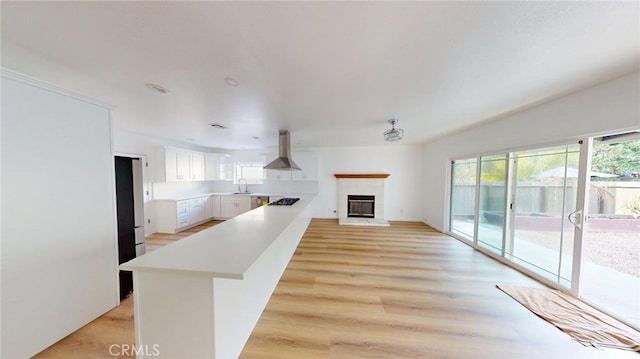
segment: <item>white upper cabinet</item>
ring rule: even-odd
[[[219,154],[219,162],[220,160],[219,169],[219,180],[229,181],[233,180],[233,171],[234,163],[231,155],[227,154]]]
[[[193,152],[193,150],[190,154],[191,176],[191,180],[200,181],[204,180],[204,154],[200,152]]]
[[[175,180],[180,181],[186,181],[191,180],[191,155],[190,151],[182,150],[175,150],[176,154],[176,176]]]
[[[165,164],[165,179],[168,183],[168,181],[178,181],[177,170],[177,150],[169,148],[165,148],[164,152]]]
[[[216,153],[206,153],[175,148],[164,147],[165,171],[165,181],[169,182],[176,181],[193,181],[216,180],[230,180],[232,175],[232,164],[228,165],[231,161],[229,155]]]
[[[204,153],[204,180],[231,180],[233,173],[233,164],[231,160],[231,156],[227,154],[213,153]]]
[[[184,150],[173,148],[165,148],[164,152],[165,164],[165,178],[167,182],[172,181],[186,181],[191,180],[191,151]]]
[[[204,153],[204,180],[219,180],[219,154],[211,153]]]

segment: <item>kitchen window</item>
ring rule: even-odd
[[[234,183],[237,184],[241,183],[252,184],[262,184],[265,177],[264,172],[264,163],[260,162],[244,162],[240,163],[236,163],[235,168]]]

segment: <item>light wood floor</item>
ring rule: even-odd
[[[313,220],[286,269],[241,355],[244,359],[255,358],[584,358],[639,357],[631,352],[586,348],[572,341],[570,337],[531,313],[495,287],[497,283],[541,287],[537,282],[473,250],[465,244],[433,230],[422,223],[394,222],[388,227],[338,226],[336,220]]]
[[[540,286],[537,282],[473,250],[469,247],[420,223],[406,222],[392,222],[390,227],[339,226],[336,220],[313,219],[242,353],[242,358],[633,358],[640,358],[635,353],[616,350],[601,350],[584,347],[572,341],[568,336],[534,315],[496,288],[496,284]],[[118,307],[41,353],[36,358],[112,358],[107,349],[112,343],[134,343],[132,304],[129,297]],[[148,239],[148,249],[153,249],[184,237],[184,232],[177,235],[155,235]]]

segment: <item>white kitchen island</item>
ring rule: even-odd
[[[296,195],[301,199],[292,206],[263,206],[142,256],[121,265],[120,269],[133,271],[136,347],[145,352],[140,357],[150,353],[162,358],[237,358],[251,333],[310,221],[309,206],[315,195]]]

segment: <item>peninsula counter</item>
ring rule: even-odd
[[[146,347],[159,353],[155,357],[176,358],[237,358],[251,333],[310,221],[309,206],[316,195],[299,195],[300,200],[291,206],[262,206],[210,228],[122,264],[119,269],[133,271],[136,347]]]

